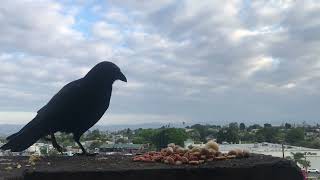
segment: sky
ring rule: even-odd
[[[261,123],[271,123],[280,124],[285,122],[296,123],[319,123],[320,112],[319,108],[320,102],[320,4],[318,0],[227,0],[110,0],[106,1],[96,0],[1,0],[0,12],[0,124],[24,124],[31,120],[39,109],[49,101],[51,97],[67,83],[82,77],[96,64],[101,61],[111,61],[117,64],[128,78],[128,84],[117,80],[114,84],[110,107],[99,123],[105,125],[120,124],[165,123],[203,123],[226,124],[230,122]]]

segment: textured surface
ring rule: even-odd
[[[159,163],[152,163],[132,162],[130,156],[108,156],[86,157],[44,157],[37,161],[36,160],[34,165],[29,166],[28,157],[0,157],[0,177],[7,179],[60,179],[58,180],[67,179],[114,179],[153,179],[151,180],[164,179],[168,180],[175,179],[183,179],[187,180],[203,178],[218,179],[254,180],[261,179],[284,180],[282,179],[299,180],[302,178],[299,168],[290,161],[275,157],[260,155],[252,155],[248,158],[242,159],[233,159],[222,161],[216,161],[196,166],[192,165],[184,165],[178,166]]]

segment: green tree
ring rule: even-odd
[[[115,143],[120,144],[118,143],[125,144],[123,143],[128,143],[128,140],[127,140],[123,138],[118,138],[120,139],[117,139]]]
[[[154,135],[160,130],[154,129],[144,129],[140,128],[140,129],[135,130],[135,136],[132,141],[133,143],[140,144],[146,144],[154,142],[153,141],[153,139]]]
[[[305,168],[311,167],[310,166],[310,161],[306,160],[305,154],[300,152],[295,153],[291,152],[291,153],[293,157],[291,158],[292,157],[287,157],[287,159],[291,159],[292,160],[296,163],[298,163],[304,167]]]
[[[244,123],[240,123],[239,127],[241,131],[243,131],[247,128],[246,127]]]
[[[195,141],[201,141],[201,137],[199,132],[197,131],[199,130],[194,130],[196,129],[193,130],[188,132],[188,136]]]
[[[62,147],[73,146],[75,145],[75,143],[73,139],[73,135],[64,133],[61,133],[57,135],[56,138],[57,141]]]
[[[98,141],[94,141],[90,144],[89,149],[94,150],[96,148],[100,148],[100,146],[104,143],[102,141],[96,140]]]
[[[291,129],[292,127],[292,125],[288,123],[285,123],[285,129]]]
[[[99,129],[94,129],[96,130],[90,131],[86,134],[85,140],[106,140],[106,135],[100,132]]]
[[[194,124],[196,125],[192,125],[191,128],[198,132],[200,136],[200,141],[205,141],[208,134],[207,129],[209,128],[205,126],[200,124]]]
[[[286,135],[285,139],[286,141],[287,142],[294,145],[297,144],[301,143],[304,139],[304,129],[302,128],[294,128],[290,129]]]
[[[48,155],[47,151],[47,147],[41,147],[40,150],[41,155]]]
[[[239,143],[239,135],[238,130],[237,130],[230,128],[227,130],[226,138],[228,142],[235,143]]]
[[[165,128],[158,131],[153,137],[153,139],[152,143],[155,144],[158,149],[165,147],[166,145],[170,143],[174,143],[178,145],[183,146],[184,145],[184,141],[188,138],[188,136],[184,129],[178,128]]]
[[[132,130],[129,128],[127,128],[126,133],[127,136],[130,137],[132,136]]]
[[[217,141],[220,143],[224,141],[226,141],[230,143],[238,143],[239,141],[240,136],[239,135],[239,129],[237,123],[231,123],[230,122],[229,127],[226,127],[219,130],[217,134]]]
[[[248,127],[248,131],[250,131],[254,129],[261,129],[262,128],[259,124],[255,124],[253,125],[252,125]]]
[[[264,126],[264,128],[271,128],[273,126],[271,124],[267,123],[265,123]]]
[[[147,141],[142,137],[135,137],[132,139],[132,143],[135,144],[147,144]]]
[[[220,129],[217,134],[217,141],[218,143],[222,143],[223,141],[227,141],[226,136],[227,129],[225,128],[221,129]]]
[[[240,132],[239,134],[241,141],[248,143],[252,143],[256,141],[256,137],[255,134],[251,133],[247,131],[242,131],[244,132]]]
[[[259,130],[256,134],[257,141],[260,142],[278,143],[281,141],[281,134],[278,128],[270,127],[266,128],[263,128]]]
[[[231,122],[233,123],[229,123],[229,128],[234,130],[238,130],[239,128],[238,123],[236,122]]]

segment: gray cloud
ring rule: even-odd
[[[315,108],[320,104],[315,100],[319,99],[319,44],[320,6],[313,0],[301,1],[288,0],[274,1],[258,1],[250,2],[238,0],[226,1],[176,1],[172,0],[160,1],[109,1],[99,4],[92,2],[79,2],[74,5],[67,1],[62,2],[48,0],[39,2],[4,1],[0,11],[1,34],[0,39],[0,111],[35,111],[66,83],[82,76],[98,61],[109,59],[118,64],[128,77],[129,84],[115,83],[114,94],[108,114],[113,117],[121,117],[121,123],[129,122],[133,119],[144,122],[146,118],[166,122],[169,116],[172,122],[184,119],[197,122],[214,122],[223,123],[231,121],[262,122],[306,121],[315,122],[320,114]],[[107,123],[108,119],[101,122]]]

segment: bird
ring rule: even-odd
[[[102,61],[94,66],[84,77],[73,81],[67,84],[50,99],[48,103],[38,110],[34,118],[19,131],[7,137],[7,143],[0,147],[3,150],[10,150],[13,152],[19,152],[28,148],[41,138],[50,137],[46,140],[50,140],[54,148],[61,153],[63,152],[63,148],[56,142],[55,133],[58,132],[70,133],[73,135],[73,139],[78,145],[82,151],[81,155],[91,155],[85,149],[80,142],[80,137],[90,128],[99,121],[109,107],[112,91],[112,85],[117,79],[127,83],[127,78],[116,64],[108,61]]]

